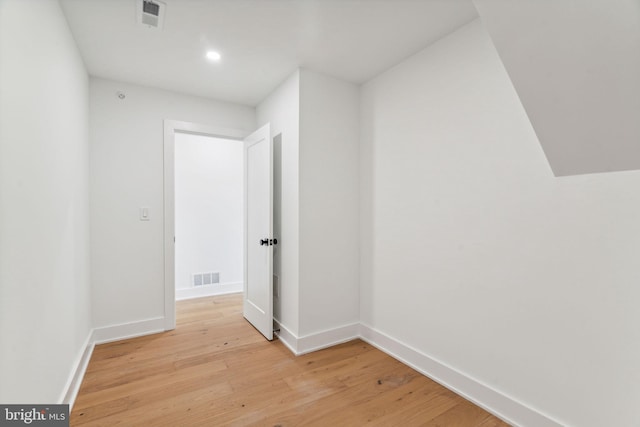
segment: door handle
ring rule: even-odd
[[[263,245],[267,245],[268,247],[269,243],[269,240],[267,239],[261,239],[260,242],[261,247]]]

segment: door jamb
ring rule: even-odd
[[[175,132],[186,133],[241,141],[251,133],[240,129],[220,127],[189,122],[172,120],[164,120],[164,137],[163,141],[164,149],[164,168],[163,187],[164,233],[163,237],[164,245],[164,331],[175,329],[176,325],[175,300]]]

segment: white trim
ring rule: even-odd
[[[323,349],[346,342],[359,338],[359,323],[355,323],[338,327],[333,329],[318,332],[299,337],[284,326],[274,318],[274,323],[279,330],[275,333],[283,343],[293,354],[297,356]]]
[[[228,128],[190,122],[173,120],[164,120],[165,131],[168,126],[171,130],[190,134],[203,135],[218,138],[229,139],[241,141],[242,140],[251,133],[246,131],[235,128]]]
[[[104,327],[94,329],[93,334],[93,340],[94,344],[100,344],[132,338],[163,332],[165,331],[165,318],[160,317]]]
[[[237,282],[235,283],[229,283],[210,285],[179,289],[176,289],[176,301],[212,296],[243,292],[243,282]]]
[[[359,323],[350,324],[342,326],[329,330],[322,331],[315,333],[306,335],[298,338],[297,345],[298,354],[300,355],[326,348],[346,342],[359,338]]]
[[[163,187],[164,209],[164,286],[165,290],[164,321],[163,330],[174,330],[176,325],[175,310],[176,293],[175,286],[175,190],[174,186],[175,180],[175,132],[195,134],[237,140],[241,140],[250,133],[242,130],[206,125],[189,122],[166,119],[164,123],[164,160]]]
[[[69,377],[59,400],[60,403],[69,405],[69,411],[72,410],[79,390],[95,346],[93,338],[93,330],[91,330],[88,335],[74,363]]]
[[[69,410],[72,410],[91,358],[96,345],[104,343],[122,340],[156,333],[164,331],[164,318],[155,318],[142,321],[92,329],[89,333],[74,363],[68,379],[57,402],[69,405]]]
[[[296,356],[308,353],[359,338],[410,367],[514,426],[561,427],[563,424],[501,392],[401,342],[370,326],[360,323],[356,323],[299,337],[274,319],[274,324],[278,330],[275,335]],[[82,351],[78,356],[59,400],[72,408],[84,376],[95,345],[162,332],[166,323],[165,318],[159,317],[141,321],[93,329],[89,334]]]
[[[163,186],[164,212],[164,279],[165,293],[164,316],[165,321],[164,328],[166,330],[174,329],[176,325],[175,312],[175,182],[174,178],[175,174],[175,137],[176,123],[165,119],[164,124],[164,167]]]
[[[274,333],[283,344],[296,356],[300,355],[297,350],[298,343],[297,345],[298,340],[297,336],[278,321],[274,319],[274,323],[276,330]]]
[[[360,338],[382,351],[467,399],[510,424],[516,426],[559,427],[563,425],[550,417],[526,405],[439,361],[367,325],[360,324]]]

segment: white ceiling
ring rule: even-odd
[[[165,0],[167,7],[163,31],[146,28],[136,23],[136,0],[61,0],[62,6],[90,75],[255,106],[298,67],[305,67],[356,83],[363,83],[478,16],[471,0]],[[222,60],[217,64],[206,61],[203,56],[211,48],[222,53]]]

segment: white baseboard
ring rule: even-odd
[[[474,403],[514,426],[551,427],[562,427],[562,424],[545,415],[482,383],[383,333],[367,325],[360,324],[360,338],[384,352]]]
[[[100,344],[132,338],[157,333],[164,332],[164,317],[158,317],[140,321],[98,328],[94,329],[93,334],[93,340],[94,344]]]
[[[274,319],[279,340],[296,356],[322,349],[359,338],[467,399],[514,426],[533,427],[562,427],[561,423],[542,413],[425,354],[367,325],[356,323],[299,337]],[[94,329],[87,338],[85,347],[78,356],[60,399],[61,402],[73,406],[95,345],[108,342],[152,334],[164,331],[164,318],[160,317],[135,322]]]
[[[156,333],[164,331],[164,318],[154,318],[142,321],[123,324],[93,329],[89,333],[85,342],[74,363],[67,382],[64,387],[58,402],[64,404],[68,404],[71,412],[94,349],[95,345],[115,341]]]
[[[274,319],[275,330],[276,328],[275,334],[282,343],[295,355],[299,355],[297,348],[298,337],[294,334],[278,321]]]
[[[74,363],[69,377],[59,400],[60,403],[69,405],[69,411],[71,411],[78,393],[94,348],[93,335],[93,330],[90,330],[86,340]]]
[[[306,335],[298,338],[297,347],[298,353],[299,355],[315,351],[333,346],[359,338],[359,323],[355,323],[328,330],[322,331],[315,333]]]
[[[206,285],[197,287],[178,289],[176,289],[176,301],[211,296],[242,292],[243,290],[243,282],[238,282],[234,283],[227,283],[211,285]]]
[[[283,343],[287,347],[297,356],[326,348],[359,338],[359,324],[356,323],[299,337],[294,334],[279,322],[274,320],[276,328],[280,330],[276,334]]]

